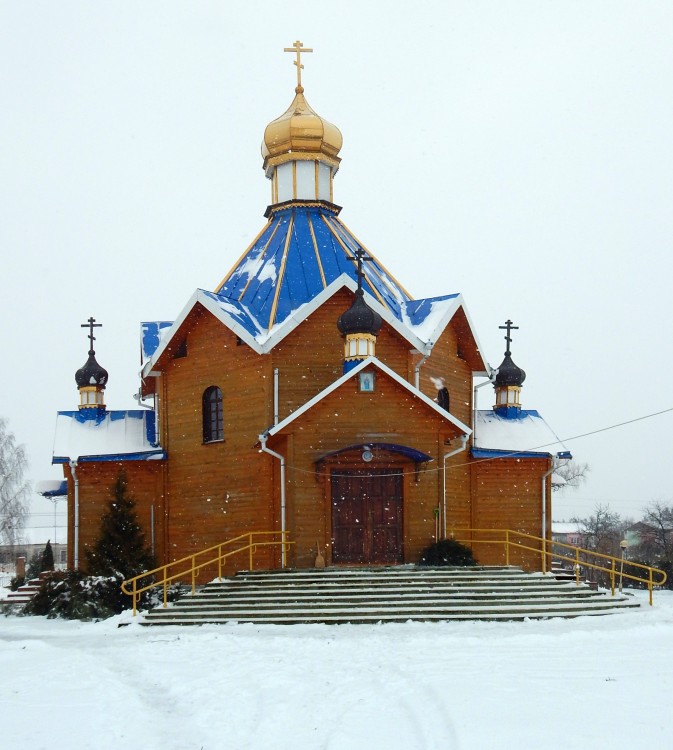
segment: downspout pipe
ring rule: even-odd
[[[78,463],[76,459],[68,461],[74,484],[74,538],[73,542],[74,558],[74,570],[79,570],[79,480],[76,471]]]
[[[259,438],[261,450],[279,460],[280,464],[280,490],[281,512],[281,529],[283,542],[285,541],[286,521],[286,505],[285,482],[285,458],[280,454],[268,448],[266,444],[268,437],[266,434],[260,434]],[[281,564],[282,568],[286,568],[286,553],[285,544],[281,544]]]
[[[555,470],[552,462],[552,466],[542,477],[542,493],[541,502],[542,500],[541,513],[542,523],[541,536],[544,541],[543,544],[544,551],[546,554],[547,548],[547,533],[546,529],[547,525],[546,501],[547,493],[547,480]],[[544,574],[547,570],[547,555],[543,554],[542,565],[542,571]]]
[[[273,376],[273,405],[274,407],[273,424],[277,425],[279,421],[279,369],[274,367]]]
[[[417,390],[420,389],[420,370],[423,365],[426,361],[430,355],[429,354],[425,354],[414,367],[414,385]]]
[[[457,448],[445,454],[443,458],[443,534],[443,538],[446,538],[447,531],[446,514],[447,501],[446,480],[446,463],[447,459],[465,450],[468,442],[468,435],[460,435],[461,445]]]

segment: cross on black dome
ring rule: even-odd
[[[511,357],[510,345],[512,340],[511,335],[511,330],[518,330],[518,326],[514,326],[511,320],[508,319],[504,326],[499,326],[500,329],[506,330],[505,341],[506,339],[506,348],[504,360],[498,368],[496,377],[494,381],[494,386],[514,386],[521,387],[526,377],[525,371],[514,363]]]
[[[95,318],[90,317],[86,323],[80,326],[84,328],[89,328],[89,355],[87,360],[83,367],[77,370],[75,374],[75,380],[78,387],[93,386],[105,387],[108,379],[108,372],[102,367],[98,363],[95,358],[95,352],[93,346],[95,339],[93,332],[94,327],[102,327],[102,324],[96,323]]]

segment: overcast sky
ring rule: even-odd
[[[175,319],[196,287],[213,289],[262,227],[271,189],[263,174],[260,144],[265,125],[288,108],[296,81],[292,58],[282,50],[298,39],[315,51],[305,57],[304,83],[309,104],[343,132],[342,166],[335,180],[335,202],[344,207],[340,218],[416,298],[462,292],[488,361],[497,367],[505,349],[499,326],[509,317],[521,328],[514,333],[513,358],[528,374],[522,393],[523,407],[538,409],[579,461],[591,464],[590,478],[580,490],[554,497],[554,519],[590,514],[598,502],[635,517],[651,500],[673,501],[670,466],[673,412],[581,439],[572,437],[673,407],[671,388],[673,185],[673,3],[601,1],[459,2],[252,2],[9,2],[0,0],[0,251],[3,258],[0,309],[5,328],[0,384],[0,411],[29,454],[31,480],[60,477],[61,469],[50,465],[56,410],[77,408],[74,372],[85,362],[88,342],[81,326],[91,314],[105,326],[97,331],[97,359],[111,373],[105,399],[110,409],[133,408],[139,365],[139,321]],[[50,503],[39,501],[32,522],[36,541],[53,535]],[[492,406],[490,387],[480,391],[480,407]]]

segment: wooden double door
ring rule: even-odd
[[[332,534],[332,562],[336,564],[394,564],[403,562],[403,520],[402,473],[400,469],[377,469],[373,467],[367,470],[348,470],[334,469],[331,474]]]

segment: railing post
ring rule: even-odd
[[[510,562],[509,561],[509,551],[510,547],[509,534],[509,529],[506,529],[505,552],[505,558],[506,566],[509,566]]]
[[[542,572],[546,574],[546,547],[547,545],[546,538],[543,537],[541,546],[542,568]]]
[[[134,578],[133,583],[133,615],[135,618],[137,611],[137,580],[138,579]]]
[[[253,534],[249,534],[248,538],[249,550],[249,570],[252,571],[253,569],[253,549],[252,542],[253,544],[252,535]]]
[[[579,548],[575,547],[575,567],[576,581],[576,585],[579,586],[580,584],[580,565],[579,552]]]
[[[221,582],[222,580],[222,547],[221,543],[218,547],[218,581]]]
[[[611,594],[614,598],[615,592],[615,560],[616,559],[612,558],[611,563],[611,569],[610,573],[611,583]]]
[[[649,571],[649,580],[648,584],[649,594],[649,603],[651,607],[653,604],[653,570],[650,566]]]
[[[165,566],[164,570],[163,591],[163,607],[166,608],[167,606],[167,585],[168,581],[167,576],[167,569]]]
[[[192,575],[192,595],[196,594],[195,593],[196,583],[196,570],[195,555],[192,555],[192,567],[191,571]]]

